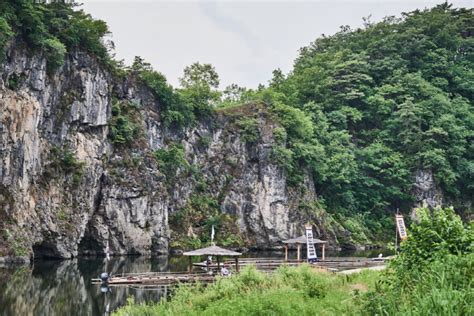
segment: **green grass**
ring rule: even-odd
[[[137,305],[130,299],[128,304],[117,311],[114,315],[124,316],[135,315],[316,315],[330,315],[359,314],[357,302],[360,293],[372,289],[378,276],[378,272],[368,271],[353,275],[338,275],[317,271],[305,265],[297,268],[291,267],[282,267],[271,274],[265,274],[256,270],[252,267],[244,269],[240,274],[229,278],[218,279],[215,283],[207,286],[199,284],[191,285],[183,285],[178,288],[170,301],[151,305]]]

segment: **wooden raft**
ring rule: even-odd
[[[385,263],[382,261],[376,261],[368,259],[341,259],[336,258],[328,260],[319,261],[309,266],[322,269],[349,269],[382,265]],[[242,267],[251,265],[256,266],[257,269],[262,270],[273,270],[283,265],[296,266],[306,263],[306,260],[287,260],[289,261],[269,258],[244,258],[240,260],[240,264]],[[206,264],[205,262],[193,263],[195,267],[205,268]],[[232,267],[232,262],[224,262],[220,266]],[[217,263],[211,263],[208,268],[215,269],[218,267]]]
[[[203,273],[197,273],[193,274],[187,273],[143,273],[141,274],[125,274],[118,276],[111,276],[108,281],[108,285],[129,285],[134,284],[159,286],[160,285],[169,285],[177,283],[202,282],[206,283],[211,282],[215,279],[215,276]],[[92,280],[92,284],[102,284],[102,280],[97,278]]]

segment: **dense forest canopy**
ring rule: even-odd
[[[308,169],[312,171],[320,199],[315,207],[324,209],[338,217],[348,218],[355,215],[374,231],[378,231],[395,209],[408,211],[414,204],[413,191],[417,172],[433,173],[435,182],[442,191],[445,203],[454,206],[466,215],[471,214],[474,189],[474,113],[473,108],[474,88],[474,18],[471,9],[455,9],[445,3],[429,10],[404,13],[401,18],[389,17],[378,23],[365,22],[365,28],[352,30],[346,25],[334,36],[323,36],[301,50],[292,70],[287,76],[277,69],[268,87],[252,93],[250,98],[263,100],[275,114],[284,128],[284,146],[275,148],[275,157],[287,170],[293,183],[300,184],[303,170]],[[242,94],[242,102],[249,98],[249,91]]]
[[[410,194],[414,180],[414,174],[419,170],[430,170],[443,192],[447,203],[452,203],[459,208],[471,208],[474,187],[473,134],[474,114],[473,110],[474,84],[474,21],[472,10],[451,8],[447,3],[428,10],[406,13],[399,19],[390,17],[379,23],[366,23],[364,29],[351,30],[346,26],[333,36],[319,38],[309,46],[302,49],[291,73],[285,78],[274,77],[269,89],[280,94],[283,103],[302,110],[311,118],[316,132],[315,141],[325,147],[324,156],[318,159],[326,162],[326,168],[320,176],[319,189],[330,209],[342,209],[360,212],[381,212],[398,207],[406,209],[412,202]]]
[[[195,63],[185,69],[180,88],[175,89],[167,83],[165,77],[138,56],[130,68],[113,59],[103,39],[109,30],[103,21],[95,20],[72,4],[36,4],[27,0],[9,0],[0,2],[0,48],[3,57],[8,43],[14,39],[44,53],[48,61],[48,68],[52,73],[63,65],[66,53],[79,49],[94,55],[117,76],[133,75],[147,85],[161,103],[165,124],[181,127],[192,125],[203,119],[210,119],[220,109],[258,102],[271,112],[282,127],[274,130],[276,144],[273,149],[273,160],[286,169],[291,186],[304,190],[301,186],[304,173],[309,171],[314,179],[319,200],[303,208],[327,211],[350,230],[361,223],[371,231],[381,231],[391,225],[387,217],[397,209],[408,211],[414,204],[413,191],[416,173],[432,172],[446,202],[465,215],[471,214],[474,189],[474,114],[473,107],[474,85],[474,18],[471,9],[457,9],[445,3],[428,10],[418,10],[375,23],[366,20],[363,28],[353,30],[346,26],[334,35],[321,37],[302,49],[289,75],[276,69],[268,87],[260,86],[256,91],[231,84],[222,93],[217,90],[220,79],[212,66]],[[116,130],[119,144],[126,141],[120,130]]]
[[[277,70],[268,90],[274,95],[273,99],[303,111],[311,119],[315,135],[310,141],[290,142],[295,164],[306,163],[311,167],[315,164],[308,160],[308,146],[323,146],[324,151],[313,158],[320,162],[313,170],[319,181],[319,190],[329,209],[353,212],[382,212],[399,207],[406,210],[412,203],[411,192],[417,170],[431,170],[437,183],[442,188],[446,202],[461,208],[471,208],[474,184],[473,138],[474,46],[474,20],[471,9],[454,9],[446,3],[429,10],[406,13],[400,18],[389,17],[378,23],[366,23],[365,29],[352,30],[346,26],[333,36],[320,38],[307,47],[302,48],[291,73],[284,77]],[[322,170],[321,161],[326,165]]]

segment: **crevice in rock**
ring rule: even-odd
[[[96,255],[101,255],[103,251],[101,246],[95,237],[90,234],[90,228],[88,227],[85,232],[84,236],[79,243],[78,247],[78,251],[79,255],[83,256]]]
[[[55,245],[49,241],[44,241],[33,245],[33,252],[34,258],[35,260],[47,258],[50,259],[59,259],[59,255],[57,252]]]
[[[94,200],[94,211],[90,218],[88,222],[83,236],[78,245],[78,254],[83,256],[94,255],[103,255],[103,245],[99,241],[99,237],[96,231],[93,226],[94,221],[94,217],[99,213],[100,207],[102,203],[103,195],[102,191],[106,179],[105,174],[102,174],[100,179],[99,184],[98,190]]]

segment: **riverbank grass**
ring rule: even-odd
[[[281,267],[273,273],[268,274],[257,271],[254,267],[247,267],[238,275],[227,278],[217,279],[215,283],[208,285],[183,285],[178,287],[171,300],[153,305],[134,304],[133,300],[114,314],[119,316],[144,315],[314,315],[317,310],[317,315],[331,315],[354,314],[358,307],[356,303],[360,294],[373,288],[380,272],[374,271],[365,271],[351,275],[338,275],[322,271],[315,270],[306,264],[299,267]]]

